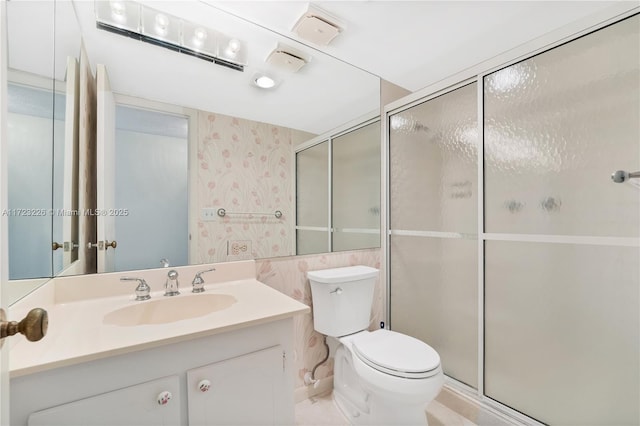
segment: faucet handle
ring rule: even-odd
[[[137,278],[133,277],[121,277],[120,280],[123,281],[136,281],[139,283],[135,290],[136,296],[136,301],[141,301],[150,299],[150,288],[144,279]]]
[[[202,277],[201,278],[201,274],[217,270],[214,268],[209,268],[211,269],[204,270],[197,273],[196,274],[192,282],[193,289],[192,290],[193,293],[197,293],[204,292],[204,281]]]
[[[178,273],[176,270],[173,269],[168,272],[166,281],[165,286],[165,296],[175,296],[180,294],[179,290]]]

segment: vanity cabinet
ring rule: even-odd
[[[179,376],[173,376],[109,392],[33,413],[29,417],[28,422],[29,426],[79,425],[134,425],[141,426],[164,425],[180,425],[180,407]]]
[[[280,345],[249,354],[187,371],[188,405],[189,426],[212,425],[230,425],[234,424],[251,425],[281,425],[286,419],[282,417],[287,405],[286,396],[280,391],[284,384],[283,352]]]
[[[91,361],[72,364],[66,366],[11,378],[11,425],[142,425],[229,425],[233,424],[294,425],[293,322],[292,317],[203,337],[192,336],[169,344],[155,343],[156,347],[116,354]],[[158,395],[164,391],[171,391],[172,397],[165,405],[157,404]]]

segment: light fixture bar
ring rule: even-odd
[[[223,51],[222,55],[217,56],[196,48],[189,47],[185,44],[194,44],[193,40],[185,40],[184,28],[188,25],[193,27],[193,25],[179,18],[166,14],[158,12],[156,16],[162,16],[161,24],[164,31],[172,22],[179,25],[179,42],[169,40],[162,36],[156,37],[152,36],[150,31],[145,31],[140,23],[140,14],[157,12],[153,9],[130,2],[125,2],[134,6],[139,16],[129,17],[128,25],[124,25],[119,21],[124,21],[127,16],[122,16],[126,10],[124,6],[118,9],[118,16],[111,13],[105,13],[105,7],[98,5],[98,0],[96,0],[96,28],[141,41],[194,57],[238,71],[243,72],[245,65],[243,61],[246,56],[244,52],[233,51],[233,61],[220,56],[228,56],[229,49],[227,45],[219,47],[219,40],[228,40],[228,37],[202,27],[196,27],[199,33],[200,39],[204,41],[208,37],[217,39],[215,43],[209,42],[207,46],[208,50],[214,52]],[[236,42],[237,49],[245,50],[244,44],[236,39],[230,39]]]

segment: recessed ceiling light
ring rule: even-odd
[[[274,79],[266,75],[256,75],[253,80],[255,85],[261,88],[267,89],[272,88],[274,87],[276,83]]]

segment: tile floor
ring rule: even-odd
[[[349,422],[340,414],[331,397],[331,393],[322,395],[307,399],[296,404],[295,411],[295,417],[296,425],[301,426],[347,426]],[[427,415],[430,426],[476,426],[474,423],[456,413],[437,401],[433,401],[427,408]]]

